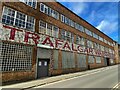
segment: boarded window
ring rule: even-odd
[[[53,61],[54,59],[54,69],[58,69],[58,53],[59,55],[58,50],[54,50]]]
[[[93,64],[95,62],[94,59],[95,61],[94,57],[95,56],[88,56],[88,62],[89,64]]]
[[[78,68],[85,68],[86,66],[86,55],[82,54],[77,54],[77,58],[78,64],[77,62]]]
[[[96,59],[96,63],[101,63],[101,57],[95,57]]]
[[[64,69],[71,68],[75,68],[75,62],[74,53],[70,52],[69,52],[62,51],[62,68]]]

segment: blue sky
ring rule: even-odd
[[[91,24],[107,35],[113,39],[113,40],[118,41],[118,2],[59,2],[62,4],[78,15]]]

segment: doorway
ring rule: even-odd
[[[47,77],[49,72],[49,61],[51,60],[47,59],[42,59],[38,58],[37,69],[37,78]]]
[[[110,59],[108,58],[106,58],[107,66],[110,66]]]

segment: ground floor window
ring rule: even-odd
[[[86,55],[82,54],[77,54],[77,59],[78,65],[77,63],[78,67],[79,68],[85,68],[86,66]]]
[[[31,46],[29,46],[18,44],[9,44],[11,43],[2,42],[1,46],[0,61],[0,67],[1,71],[24,71],[31,70],[32,66],[32,51],[33,51]]]
[[[58,69],[58,57],[59,53],[58,50],[54,50],[53,61],[54,59],[54,69]]]
[[[95,57],[93,56],[88,56],[88,62],[89,64],[93,64],[95,61]]]
[[[96,57],[96,63],[99,63],[97,64],[101,63],[101,57]]]
[[[75,60],[74,53],[70,52],[62,51],[62,68],[65,69],[71,68],[75,68]]]

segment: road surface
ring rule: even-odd
[[[119,69],[118,69],[118,65],[116,65],[112,67],[108,67],[110,68],[103,70],[105,71],[95,72],[94,73],[81,76],[80,76],[73,78],[60,81],[44,85],[35,87],[33,88],[113,88],[117,83],[118,85],[118,83],[120,79],[118,79],[118,76],[120,76],[120,71],[117,71],[120,70],[120,66],[119,64]]]

